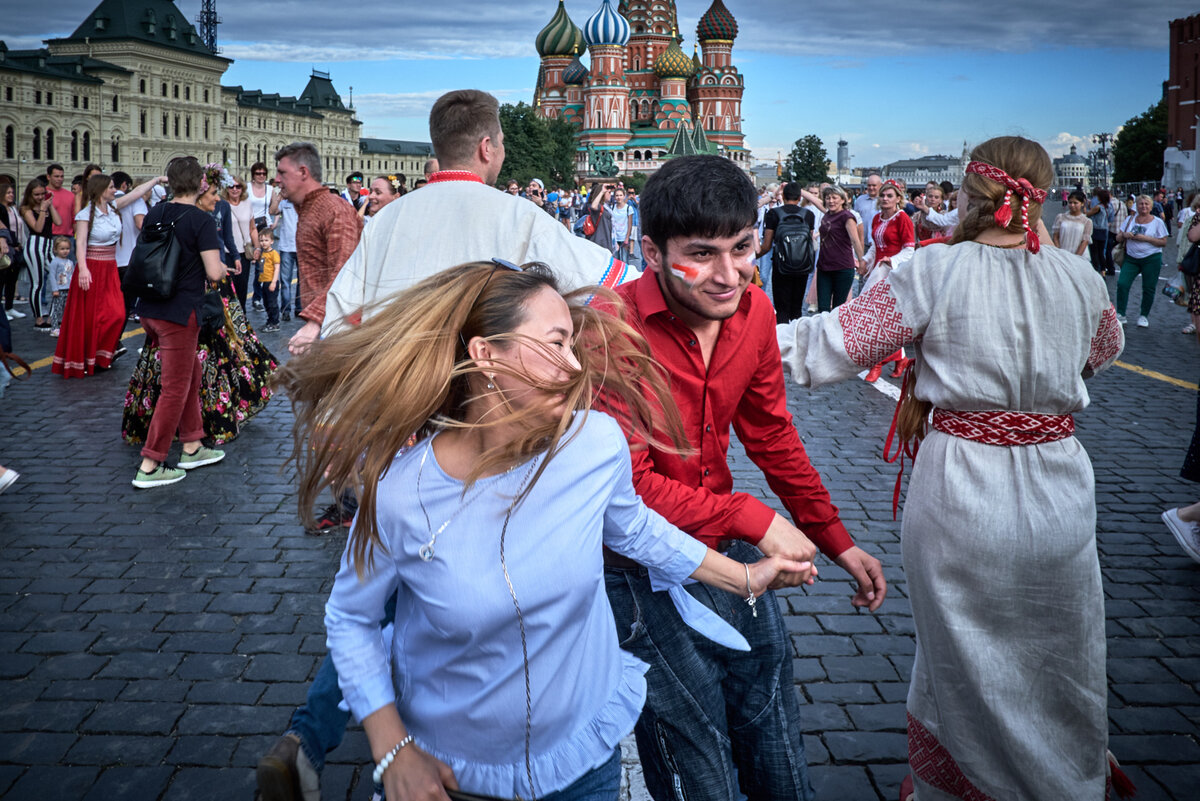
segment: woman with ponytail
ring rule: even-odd
[[[1027,801],[1106,799],[1108,780],[1104,607],[1095,537],[1094,481],[1090,459],[1074,435],[1073,415],[1090,401],[1083,380],[1111,365],[1123,348],[1123,334],[1102,279],[1085,260],[1043,244],[1044,227],[1037,224],[1053,175],[1051,160],[1040,144],[1018,137],[999,137],[980,144],[973,152],[959,196],[960,223],[950,243],[922,247],[912,260],[830,315],[798,320],[778,330],[783,357],[797,383],[809,388],[849,378],[901,345],[913,345],[916,354],[892,432],[916,454],[901,527],[904,565],[917,635],[917,650],[908,698],[908,735],[916,799],[1023,799]]]
[[[329,648],[346,702],[363,724],[376,765],[373,778],[393,800],[441,797],[441,787],[501,798],[617,799],[620,780],[619,741],[633,729],[645,699],[647,665],[620,649],[604,584],[602,545],[645,563],[667,589],[690,577],[737,592],[751,605],[781,571],[810,568],[775,556],[746,566],[707,548],[646,508],[634,492],[628,445],[617,420],[588,408],[600,389],[633,431],[668,448],[685,449],[679,413],[644,340],[617,317],[586,303],[593,295],[619,309],[616,295],[596,287],[563,296],[547,268],[495,260],[445,269],[371,311],[361,325],[318,341],[279,370],[278,381],[293,399],[301,514],[308,513],[322,488],[354,492],[361,502],[325,613]],[[730,647],[749,648],[735,631],[684,592],[672,590],[677,603],[706,619],[710,635]],[[393,596],[396,624],[389,648],[379,625]]]

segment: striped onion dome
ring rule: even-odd
[[[654,72],[660,78],[678,78],[689,79],[695,72],[695,66],[692,60],[681,50],[678,40],[674,40],[669,47],[654,59]]]
[[[572,62],[562,71],[561,76],[564,83],[568,85],[582,85],[586,80],[589,74],[589,70],[581,61],[577,53]]]
[[[578,51],[582,46],[582,31],[572,22],[565,9],[564,0],[559,0],[558,8],[551,20],[540,32],[535,41],[536,49],[540,56],[569,56]]]
[[[612,6],[610,0],[603,0],[601,7],[588,19],[583,27],[584,40],[588,46],[607,45],[625,46],[628,42],[630,37],[630,27],[627,21]]]
[[[721,0],[713,0],[712,4],[699,21],[697,29],[697,37],[699,41],[714,40],[734,40],[738,32],[737,22]]]

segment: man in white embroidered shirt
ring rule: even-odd
[[[519,264],[535,260],[548,264],[566,288],[597,284],[613,288],[625,279],[628,267],[606,250],[576,236],[538,206],[494,189],[505,156],[496,98],[479,90],[456,90],[440,97],[430,113],[430,135],[440,166],[422,192],[413,192],[384,207],[365,231],[359,245],[328,292],[323,337],[358,318],[359,313],[371,314],[370,303],[394,294],[443,269],[466,262],[497,257]]]

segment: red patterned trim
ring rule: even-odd
[[[610,261],[609,265],[606,269],[599,282],[599,285],[608,289],[614,289],[622,283],[627,272],[628,267],[626,263],[614,257]]]
[[[116,246],[98,246],[88,245],[86,249],[86,258],[89,259],[109,261],[115,261],[116,255]]]
[[[1072,415],[1056,415],[1027,413],[1011,411],[986,411],[964,412],[934,408],[932,423],[934,428],[949,435],[989,445],[1007,447],[1041,444],[1068,438],[1074,435],[1075,426]]]
[[[442,170],[436,172],[431,175],[427,182],[429,184],[454,181],[463,181],[483,183],[483,179],[478,175],[469,171],[463,170]]]
[[[1112,304],[1103,312],[1098,329],[1090,344],[1090,350],[1086,365],[1091,371],[1103,366],[1118,356],[1123,346],[1123,332]]]
[[[837,314],[842,330],[844,345],[848,356],[860,367],[871,367],[914,339],[913,328],[903,325],[903,316],[896,308],[896,298],[891,294],[889,282],[885,279],[878,282],[856,299],[838,307]]]
[[[965,775],[952,756],[918,720],[909,713],[907,720],[909,763],[913,774],[923,782],[934,788],[966,801],[996,801],[973,784]]]

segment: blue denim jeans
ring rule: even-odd
[[[292,280],[298,277],[298,265],[296,252],[280,251],[280,307],[282,311],[290,310],[294,302],[294,312],[297,316],[301,310],[298,286],[293,289]]]
[[[728,801],[742,794],[753,801],[809,801],[814,797],[808,775],[792,671],[793,652],[773,592],[761,597],[756,618],[742,596],[692,583],[687,591],[740,631],[752,647],[750,652],[738,652],[713,643],[684,624],[666,592],[652,592],[645,570],[608,567],[605,571],[606,586],[622,648],[649,663],[647,703],[634,731],[647,787],[655,801]],[[744,564],[758,560],[762,554],[751,545],[735,540],[726,555]]]
[[[316,771],[322,773],[326,755],[336,749],[341,743],[351,714],[338,708],[344,697],[338,683],[338,675],[332,658],[327,653],[308,691],[305,703],[294,711],[287,730],[299,737],[301,747]],[[393,622],[395,617],[396,596],[394,594],[385,605],[385,616],[381,623],[381,627]]]
[[[567,787],[540,797],[541,801],[615,801],[619,795],[621,776],[621,768],[620,751],[619,746],[606,762],[585,774]]]

